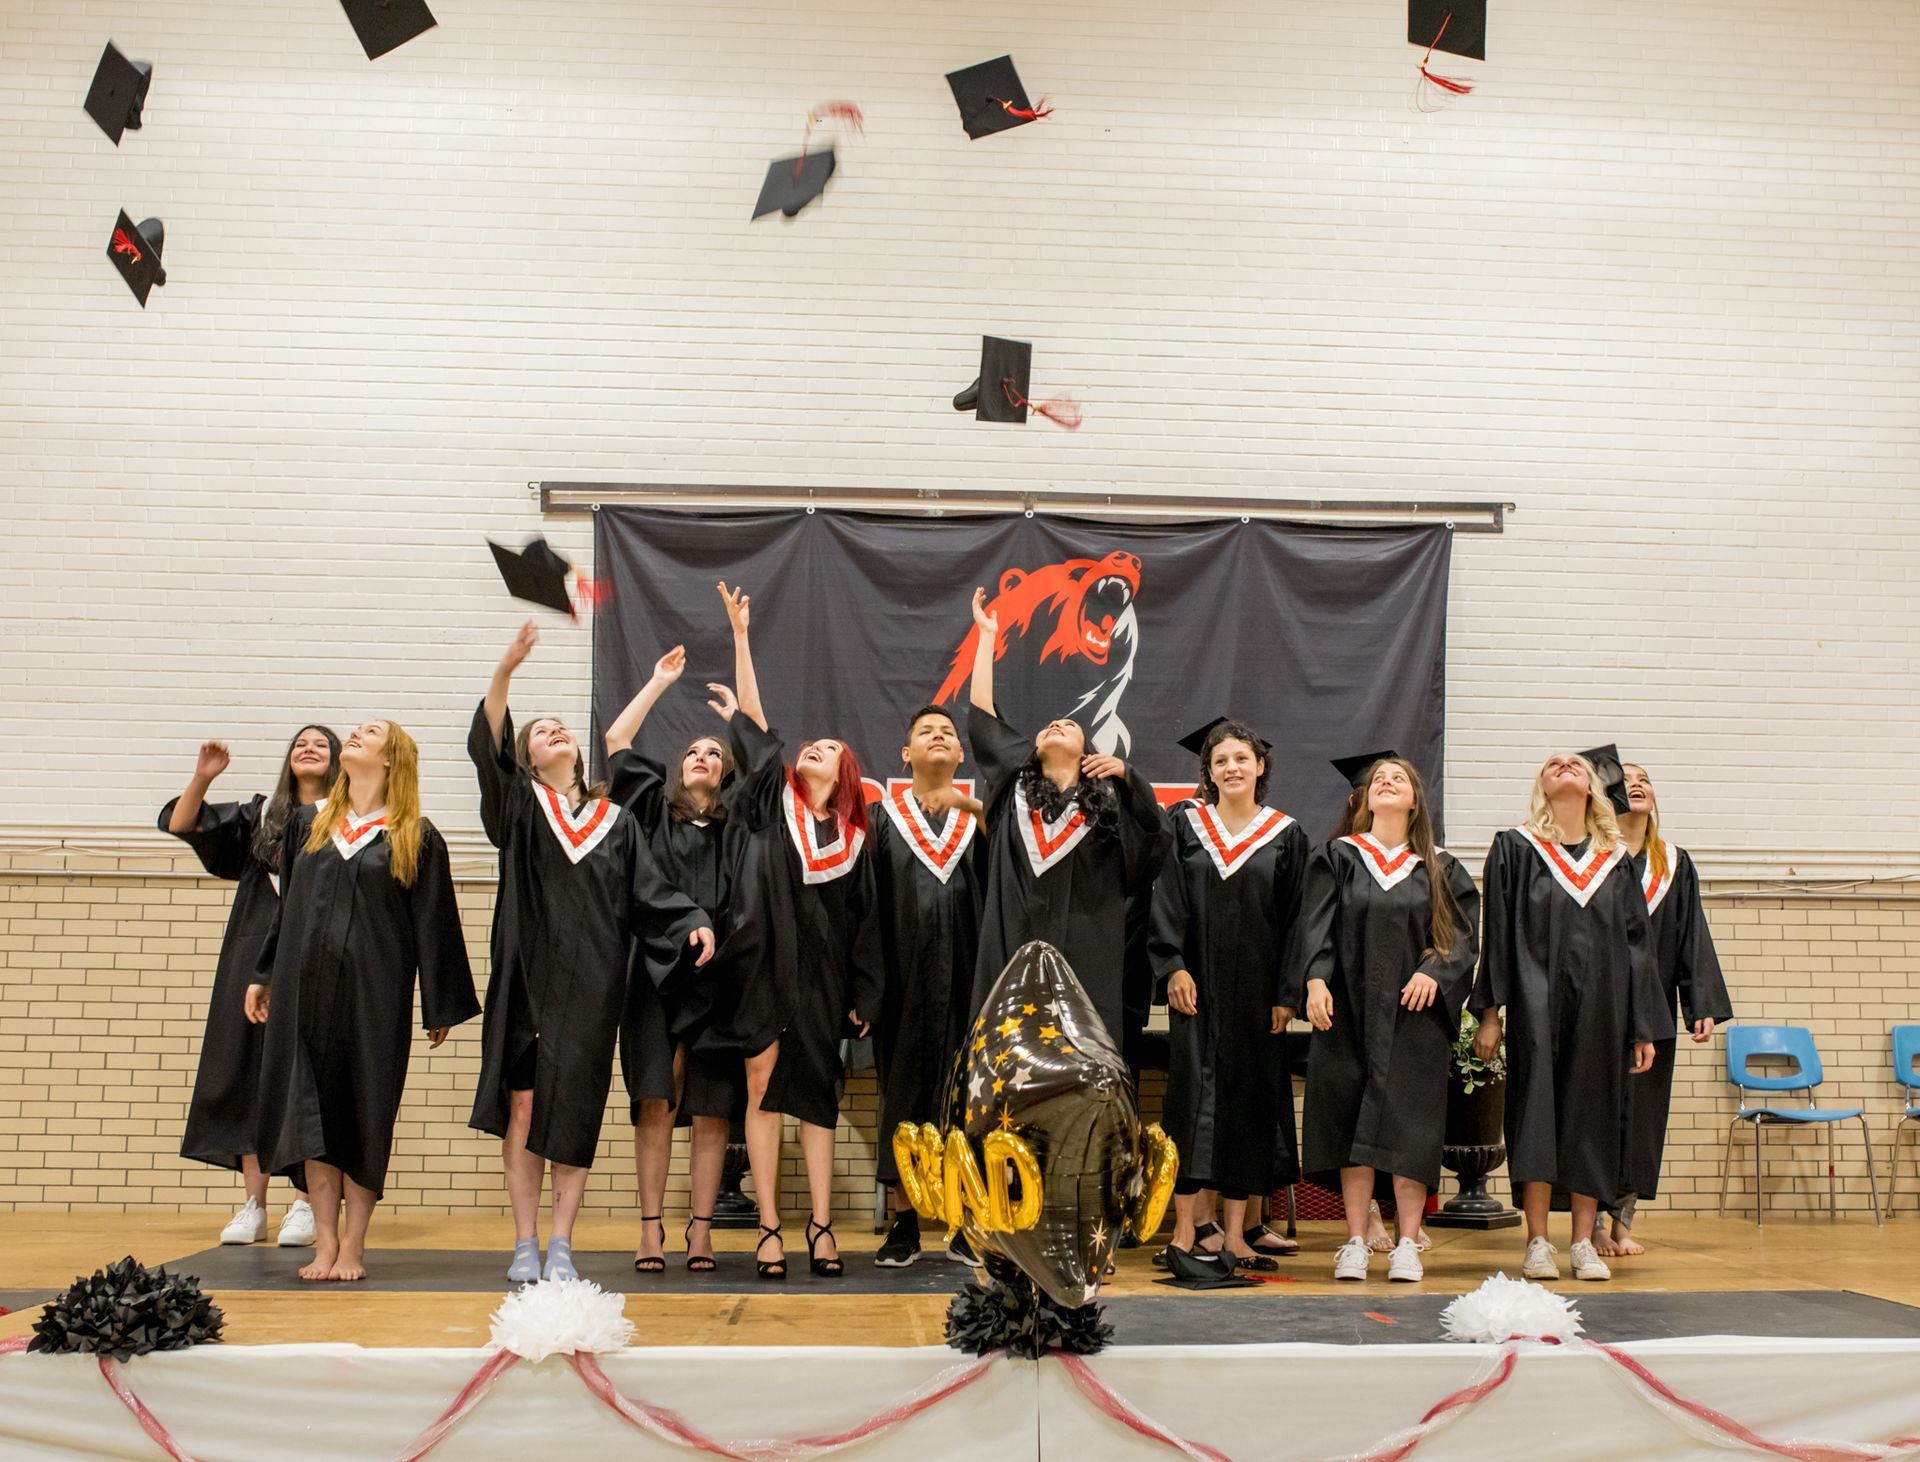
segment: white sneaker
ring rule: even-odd
[[[1594,1245],[1590,1240],[1582,1239],[1572,1244],[1569,1253],[1574,1276],[1577,1280],[1590,1281],[1605,1281],[1611,1278],[1611,1269],[1598,1255]]]
[[[1334,1269],[1334,1279],[1359,1281],[1366,1279],[1372,1252],[1363,1238],[1351,1238],[1337,1251]]]
[[[309,1202],[304,1199],[296,1199],[285,1212],[277,1237],[278,1247],[313,1247],[315,1240],[315,1227],[314,1216]]]
[[[1399,1240],[1391,1254],[1388,1277],[1390,1281],[1418,1282],[1423,1279],[1423,1266],[1417,1242],[1410,1237]]]
[[[1556,1249],[1545,1237],[1529,1240],[1526,1250],[1522,1273],[1524,1278],[1534,1280],[1558,1280],[1561,1276],[1554,1256]]]
[[[249,1199],[246,1204],[221,1231],[220,1241],[222,1245],[241,1245],[259,1242],[265,1235],[267,1219],[264,1208],[256,1201]]]

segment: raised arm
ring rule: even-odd
[[[676,645],[657,661],[651,677],[621,712],[605,733],[604,744],[609,756],[629,749],[649,713],[662,696],[680,677],[684,670],[686,661],[684,646]]]
[[[175,801],[165,830],[176,835],[188,833],[197,827],[204,798],[212,783],[230,764],[230,754],[225,744],[216,740],[208,740],[201,745],[192,777],[183,792]]]
[[[497,664],[483,702],[484,711],[488,727],[497,745],[500,740],[507,713],[509,687],[512,676],[538,643],[538,629],[530,618],[523,625]]]
[[[987,612],[985,588],[976,587],[972,601],[972,613],[977,632],[975,654],[970,693],[970,703],[991,715],[996,714],[993,684],[999,633],[997,617]]]
[[[733,636],[736,666],[735,691],[739,708],[763,731],[768,730],[768,722],[760,698],[752,658],[749,639],[750,600],[743,590],[730,588],[722,581],[717,586],[725,605]]]

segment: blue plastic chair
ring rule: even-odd
[[[1810,1031],[1798,1026],[1737,1025],[1727,1028],[1726,1055],[1728,1078],[1740,1092],[1739,1112],[1729,1125],[1723,1168],[1721,1211],[1725,1211],[1735,1131],[1742,1121],[1754,1125],[1755,1226],[1763,1223],[1762,1179],[1764,1132],[1771,1125],[1824,1127],[1827,1139],[1830,1220],[1838,1218],[1833,1156],[1833,1123],[1856,1120],[1860,1122],[1876,1226],[1882,1222],[1869,1128],[1862,1108],[1819,1108],[1812,1089],[1824,1082],[1822,1063]],[[1783,1056],[1797,1063],[1792,1074],[1777,1076],[1759,1075],[1748,1068],[1753,1057]],[[1804,1090],[1807,1104],[1803,1107],[1772,1104],[1763,1096],[1759,1105],[1748,1106],[1748,1094],[1785,1094]]]
[[[1892,1027],[1891,1040],[1895,1078],[1905,1089],[1904,1112],[1895,1130],[1890,1158],[1890,1178],[1887,1211],[1891,1217],[1897,1205],[1898,1161],[1903,1139],[1911,1124],[1920,1123],[1920,1075],[1916,1075],[1915,1062],[1920,1056],[1920,1024],[1905,1024]]]

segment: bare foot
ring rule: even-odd
[[[1393,1247],[1393,1243],[1388,1234],[1377,1202],[1369,1204],[1365,1240],[1370,1251],[1382,1253],[1390,1252]]]
[[[1614,1239],[1596,1229],[1593,1241],[1596,1253],[1602,1257],[1619,1257],[1624,1251]]]
[[[324,1281],[333,1277],[332,1270],[337,1258],[338,1244],[336,1239],[330,1239],[324,1232],[316,1235],[315,1255],[313,1261],[298,1270],[299,1278],[308,1281]]]
[[[1640,1255],[1645,1252],[1644,1247],[1632,1237],[1631,1230],[1614,1224],[1611,1236],[1611,1247],[1600,1252],[1621,1256],[1631,1256]]]
[[[364,1256],[361,1252],[343,1246],[327,1277],[334,1281],[359,1281],[365,1278]]]

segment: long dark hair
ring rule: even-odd
[[[1215,724],[1204,740],[1200,756],[1199,789],[1202,801],[1216,805],[1220,799],[1219,789],[1212,779],[1210,767],[1212,753],[1224,740],[1233,739],[1241,741],[1251,749],[1261,764],[1255,791],[1255,802],[1263,802],[1269,789],[1271,771],[1270,746],[1245,723],[1229,718]]]
[[[1410,762],[1398,757],[1382,759],[1369,768],[1350,819],[1352,833],[1370,832],[1372,824],[1372,813],[1367,796],[1375,770],[1389,761],[1406,772],[1414,797],[1414,806],[1409,819],[1408,839],[1415,853],[1427,867],[1430,892],[1430,945],[1423,955],[1443,959],[1450,957],[1455,932],[1462,920],[1451,893],[1448,879],[1436,861],[1436,850],[1423,780]]]
[[[1057,821],[1077,804],[1094,836],[1117,835],[1119,817],[1118,796],[1104,779],[1081,776],[1072,787],[1063,788],[1045,774],[1039,752],[1035,749],[1017,773],[1017,784],[1029,807],[1049,822]]]
[[[530,738],[532,728],[541,720],[553,720],[564,729],[565,723],[560,718],[548,716],[536,716],[524,723],[516,732],[514,747],[516,761],[538,779],[530,758]],[[585,756],[576,739],[576,758],[571,791],[577,791],[583,801],[605,797],[607,790],[604,784],[588,784]]]
[[[252,844],[253,856],[270,867],[279,867],[281,844],[287,824],[298,804],[298,778],[293,769],[292,754],[295,744],[307,730],[322,732],[328,744],[329,758],[326,780],[329,787],[339,773],[341,742],[334,730],[320,723],[311,723],[300,728],[290,737],[276,785],[256,826]]]
[[[728,813],[721,797],[716,792],[704,812],[695,802],[683,782],[685,760],[696,744],[710,740],[718,745],[721,762],[721,788],[735,771],[734,759],[727,739],[703,733],[693,738],[684,745],[667,778],[666,802],[671,820],[687,823],[703,817],[712,822],[724,821]]]

